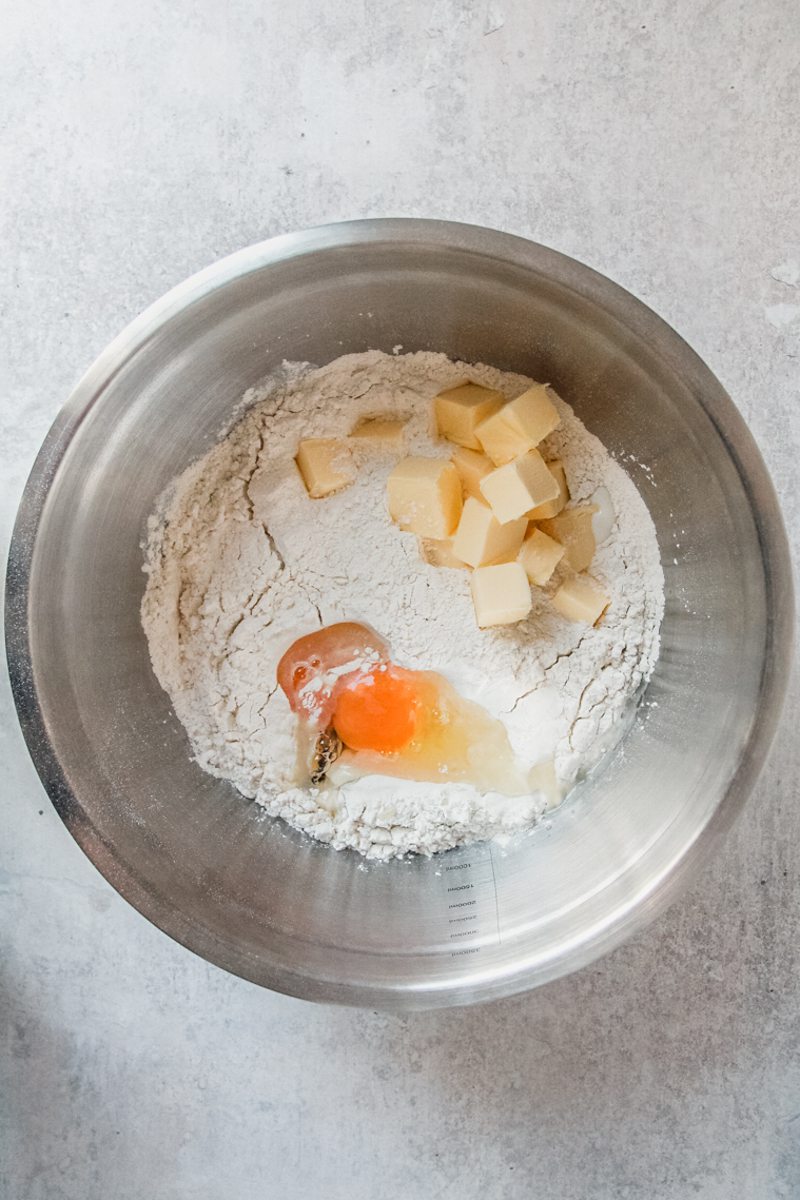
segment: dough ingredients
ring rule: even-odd
[[[317,627],[354,620],[378,630],[407,668],[439,672],[465,697],[502,721],[516,756],[530,765],[553,763],[559,784],[565,791],[620,738],[635,700],[656,663],[664,601],[663,576],[653,522],[633,482],[561,399],[555,398],[561,421],[540,446],[546,458],[562,461],[574,505],[602,498],[603,526],[590,571],[612,600],[596,626],[570,622],[549,600],[569,576],[569,566],[558,565],[544,588],[534,588],[531,611],[519,624],[480,629],[475,622],[468,572],[423,560],[416,536],[393,527],[385,503],[387,480],[401,454],[440,456],[449,452],[432,432],[431,405],[434,396],[468,378],[513,400],[532,381],[482,365],[457,363],[431,352],[389,355],[372,351],[342,357],[322,368],[291,363],[243,398],[241,419],[215,447],[173,482],[147,529],[142,619],[155,672],[185,727],[197,763],[288,823],[339,849],[349,846],[371,857],[437,852],[465,842],[504,835],[534,824],[549,807],[546,790],[522,798],[478,791],[470,782],[425,783],[375,774],[318,786],[298,786],[296,718],[276,680],[276,667],[291,642]],[[348,444],[352,483],[322,500],[310,498],[293,457],[303,439],[341,438],[371,418],[402,422],[389,438],[353,437]]]

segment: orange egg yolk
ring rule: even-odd
[[[361,674],[344,686],[338,696],[333,716],[334,728],[344,744],[352,750],[369,750],[381,753],[392,753],[400,750],[409,743],[417,731],[421,715],[420,694],[412,673],[392,666]]]

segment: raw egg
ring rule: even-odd
[[[462,697],[444,677],[432,671],[409,670],[392,662],[387,641],[363,624],[348,622],[331,625],[299,639],[283,654],[276,677],[299,721],[302,755],[312,782],[320,782],[330,772],[340,782],[372,773],[426,782],[469,782],[480,790],[515,795],[527,794],[531,789],[527,772],[518,766],[504,726],[477,704]]]

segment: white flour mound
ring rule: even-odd
[[[384,507],[385,482],[398,454],[368,446],[355,447],[356,479],[351,488],[323,500],[309,500],[293,460],[302,437],[345,436],[361,417],[389,415],[406,418],[406,453],[446,455],[448,447],[431,436],[432,397],[467,376],[514,398],[531,381],[490,367],[454,363],[436,352],[391,356],[374,351],[341,358],[320,369],[294,363],[243,399],[244,416],[223,441],[181,475],[150,522],[145,552],[148,581],[141,612],[154,669],[188,733],[197,762],[284,820],[323,841],[381,859],[412,852],[430,854],[464,842],[505,834],[533,823],[547,807],[544,797],[516,798],[480,794],[468,784],[421,784],[374,775],[336,788],[296,787],[295,720],[275,679],[277,660],[296,637],[338,620],[366,621],[390,641],[394,661],[407,667],[440,671],[465,695],[505,721],[515,753],[531,764],[552,757],[564,788],[595,763],[622,732],[635,695],[655,666],[664,601],[663,580],[654,525],[634,484],[565,403],[559,402],[561,424],[542,446],[546,456],[563,458],[573,502],[586,501],[603,485],[611,498],[616,520],[590,567],[613,599],[597,629],[567,622],[547,601],[563,577],[560,568],[546,589],[535,589],[532,613],[520,624],[483,631],[476,627],[466,570],[436,568],[421,562],[416,539],[393,526]]]

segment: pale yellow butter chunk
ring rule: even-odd
[[[465,502],[457,530],[452,543],[452,549],[455,556],[473,568],[515,558],[521,546],[527,527],[525,518],[500,525],[488,505],[472,497],[468,497]]]
[[[569,499],[569,492],[566,480],[566,473],[563,464],[559,459],[547,463],[548,469],[554,477],[559,486],[559,494],[557,498],[540,505],[527,514],[529,520],[536,520],[552,518],[562,511]]]
[[[616,515],[610,493],[606,487],[601,485],[590,498],[590,503],[596,508],[592,520],[592,524],[595,540],[598,545],[602,544],[612,532],[616,519]]]
[[[476,428],[475,433],[480,446],[496,465],[502,465],[535,447],[559,425],[560,418],[551,397],[556,395],[548,385],[535,384],[484,421]]]
[[[561,585],[552,598],[553,605],[567,620],[595,625],[611,601],[609,595],[597,581],[584,573],[571,577]]]
[[[525,539],[518,555],[518,560],[523,566],[530,581],[537,586],[544,586],[549,580],[565,553],[565,548],[539,529],[534,529]]]
[[[354,474],[350,453],[345,443],[338,439],[313,438],[300,441],[295,460],[309,496],[313,498],[322,498],[342,489],[353,482]]]
[[[438,568],[451,568],[466,569],[467,564],[454,554],[451,541],[447,540],[442,541],[426,538],[419,538],[420,553],[424,562]]]
[[[441,436],[458,445],[479,451],[480,445],[475,434],[476,427],[501,408],[505,400],[501,393],[470,382],[467,382],[439,393],[434,400],[437,429]]]
[[[471,590],[477,622],[481,628],[517,622],[527,616],[533,606],[529,581],[522,565],[516,562],[478,567],[471,576]]]
[[[501,524],[526,516],[530,510],[550,500],[554,500],[559,493],[559,486],[538,451],[534,448],[509,463],[494,470],[480,481],[481,492],[490,505],[496,518]]]
[[[458,523],[462,508],[462,494],[460,477],[450,460],[419,457],[406,457],[398,463],[389,476],[387,483],[387,499],[390,516],[400,528],[423,537],[442,540],[452,535]]]
[[[584,571],[590,564],[595,553],[596,545],[592,522],[593,515],[597,510],[593,504],[566,509],[553,518],[539,521],[539,527],[549,536],[564,546],[566,563],[576,572]]]
[[[483,454],[464,447],[457,447],[454,451],[451,459],[460,476],[465,497],[471,495],[481,499],[482,495],[480,491],[480,481],[494,469],[494,464]]]
[[[368,418],[358,423],[349,436],[367,442],[377,442],[384,446],[394,448],[402,448],[403,444],[405,422],[399,419],[379,418]]]

